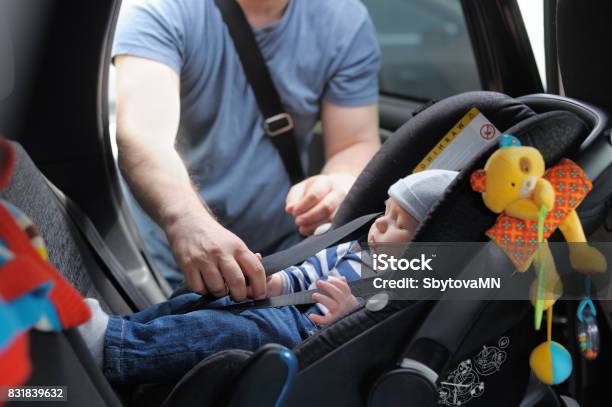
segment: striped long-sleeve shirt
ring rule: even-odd
[[[331,276],[339,277],[344,276],[349,282],[361,279],[362,251],[361,247],[357,241],[352,241],[325,249],[312,256],[306,260],[299,266],[291,266],[278,273],[281,275],[283,289],[282,294],[287,294],[315,288],[316,281],[320,279],[324,280]]]

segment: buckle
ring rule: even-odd
[[[280,113],[264,120],[264,127],[265,131],[269,137],[274,137],[293,129],[294,125],[292,118],[288,113]]]

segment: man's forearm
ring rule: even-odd
[[[355,177],[362,171],[366,164],[380,147],[380,142],[378,134],[378,112],[376,104],[359,107],[346,107],[323,103],[321,116],[326,154],[326,164],[321,172],[327,175],[341,173],[349,174]]]
[[[183,215],[195,211],[201,211],[208,214],[213,219],[212,215],[193,187],[184,164],[175,149],[168,147],[162,148],[140,145],[125,140],[119,142],[119,164],[123,174],[136,198],[145,211],[163,228],[171,224]]]
[[[378,142],[363,141],[354,144],[336,153],[328,159],[322,170],[322,174],[347,173],[354,176],[358,176],[367,163],[380,147]]]

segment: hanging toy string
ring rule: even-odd
[[[552,328],[553,310],[553,306],[549,306],[547,310],[547,342],[551,343],[552,339]]]
[[[537,288],[535,310],[535,317],[534,321],[536,330],[540,330],[544,305],[544,301],[543,297],[545,282],[545,275],[546,271],[542,257],[543,234],[544,224],[544,220],[547,215],[547,208],[542,204],[538,217],[537,232],[538,246],[538,250],[536,258],[536,264],[538,283]],[[548,308],[552,311],[552,306]]]

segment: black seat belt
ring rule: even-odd
[[[236,49],[246,77],[252,89],[259,108],[264,118],[264,129],[270,140],[278,151],[292,184],[296,184],[305,178],[298,149],[294,134],[294,126],[292,117],[286,112],[282,104],[280,96],[272,80],[270,73],[256,41],[254,33],[239,4],[234,0],[214,0],[220,11]]]
[[[311,256],[326,248],[338,243],[358,232],[382,213],[381,212],[364,215],[338,228],[331,230],[321,235],[312,236],[292,247],[263,258],[262,263],[267,277],[288,267],[302,262]],[[260,308],[313,303],[312,294],[318,290],[310,290],[262,300],[251,301],[215,308],[219,309],[236,311],[249,308]],[[184,309],[180,309],[175,313],[186,313],[205,308],[216,299],[207,294],[187,305]],[[371,287],[371,282],[363,280],[359,280],[350,284],[354,295],[361,296],[361,285]]]
[[[262,258],[262,264],[267,276],[268,276],[288,267],[302,262],[308,258],[322,250],[339,243],[346,238],[358,231],[383,213],[379,212],[361,216],[344,225],[320,235],[312,236],[289,248]]]

